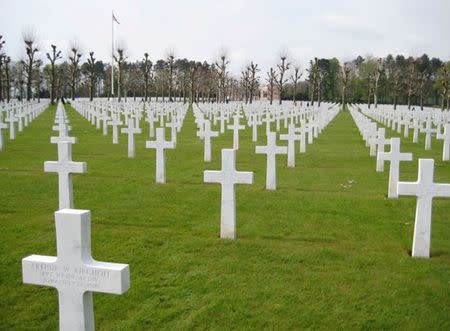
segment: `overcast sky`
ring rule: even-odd
[[[172,48],[177,57],[210,61],[216,58],[219,50],[225,48],[230,56],[232,73],[238,74],[244,65],[253,59],[264,71],[277,63],[277,56],[282,49],[287,49],[291,62],[300,64],[304,68],[312,57],[336,57],[342,61],[360,55],[384,56],[390,53],[418,56],[424,53],[446,60],[450,60],[450,0],[379,0],[375,1],[353,0],[269,0],[265,1],[249,0],[174,0],[170,1],[78,0],[0,0],[0,33],[6,41],[5,49],[15,60],[23,55],[22,33],[32,28],[36,33],[41,51],[41,59],[54,42],[67,55],[67,47],[75,40],[84,53],[94,51],[97,58],[110,62],[111,44],[111,10],[115,12],[120,24],[115,26],[116,41],[125,45],[130,60],[140,60],[146,51],[153,60],[164,56]]]

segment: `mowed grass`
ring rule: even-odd
[[[213,139],[213,163],[203,163],[203,142],[196,137],[192,111],[188,114],[178,138],[177,149],[167,151],[167,185],[155,184],[155,151],[144,148],[149,128],[142,122],[143,133],[136,138],[136,159],[128,159],[126,135],[120,135],[120,145],[112,145],[111,131],[105,136],[70,107],[66,107],[77,143],[73,147],[73,161],[87,161],[88,174],[73,175],[75,207],[92,211],[92,252],[95,260],[128,263],[131,271],[131,289],[123,295],[94,294],[96,326],[98,330],[249,329],[389,329],[450,330],[450,199],[436,199],[433,204],[432,259],[426,260],[410,258],[416,199],[411,197],[387,200],[388,164],[384,173],[375,173],[375,159],[371,158],[348,112],[340,113],[312,145],[307,145],[307,153],[296,156],[297,168],[286,168],[286,156],[278,156],[278,190],[265,191],[265,155],[254,154],[250,128],[241,133],[240,149],[237,154],[237,169],[255,172],[255,184],[237,186],[237,241],[219,240],[220,206],[220,184],[203,184],[203,170],[220,168],[220,149],[232,147],[232,131]],[[43,172],[43,161],[56,159],[56,145],[49,143],[55,110],[54,106],[37,119],[0,153],[0,203],[1,241],[0,328],[6,330],[55,330],[59,324],[56,289],[22,284],[21,259],[31,254],[56,255],[56,243],[53,212],[57,209],[57,174]],[[414,152],[414,162],[401,164],[401,180],[416,180],[418,157],[433,157],[436,161],[435,180],[450,183],[450,163],[441,162],[442,142],[433,140],[433,151],[424,151],[423,135],[418,145],[412,143],[412,134],[409,140],[402,139],[402,150]],[[259,129],[259,144],[265,145],[264,126]]]

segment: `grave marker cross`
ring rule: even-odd
[[[86,210],[65,209],[55,212],[55,220],[57,243],[57,256],[30,255],[22,260],[23,283],[55,287],[58,291],[59,307],[59,327],[61,331],[95,330],[92,292],[98,292],[116,294],[121,294],[128,290],[130,285],[129,268],[128,264],[107,263],[94,260],[91,255],[90,216],[90,211]]]
[[[226,239],[236,239],[236,209],[235,188],[235,184],[253,184],[253,172],[246,172],[236,171],[235,165],[236,161],[236,150],[232,149],[222,149],[222,169],[219,171],[214,171],[208,170],[204,171],[204,182],[211,183],[217,183],[221,184],[221,218],[220,237]]]
[[[415,182],[398,182],[398,195],[416,196],[417,198],[414,233],[412,251],[412,256],[415,257],[429,258],[430,254],[431,232],[432,208],[432,200],[436,197],[450,197],[450,184],[446,184],[434,183],[433,179],[434,175],[434,159],[419,159],[419,163],[418,180]]]

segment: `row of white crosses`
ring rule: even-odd
[[[41,99],[41,101],[29,101],[4,103],[0,105],[0,151],[3,151],[4,145],[3,130],[9,129],[9,140],[16,140],[16,132],[22,132],[33,120],[48,108],[49,101],[46,99]],[[16,130],[16,122],[17,124],[17,131]]]
[[[400,162],[405,161],[412,161],[412,153],[400,153],[400,146],[401,142],[400,138],[395,138],[387,139],[385,136],[385,128],[378,128],[376,123],[355,108],[350,107],[350,113],[362,137],[366,142],[366,146],[370,147],[369,152],[370,156],[377,157],[376,166],[376,172],[384,172],[384,164],[386,160],[390,162],[388,193],[388,198],[398,198],[397,188],[397,184],[399,180]],[[390,145],[390,152],[385,152],[385,146]]]
[[[252,127],[252,141],[257,143],[257,130],[258,126],[265,124],[266,128],[266,135],[271,132],[271,125],[274,121],[276,125],[276,132],[280,131],[280,121],[284,120],[284,127],[288,129],[287,134],[283,134],[280,138],[288,142],[288,167],[295,167],[295,152],[294,147],[296,139],[300,141],[299,149],[301,154],[306,152],[306,136],[308,144],[312,144],[314,138],[317,138],[321,131],[339,111],[339,107],[322,104],[322,109],[310,109],[294,108],[287,111],[280,110],[278,113],[274,113],[270,110],[253,108],[254,106],[245,105],[245,115],[247,118],[247,124]],[[233,149],[239,149],[239,131],[246,127],[239,121],[242,117],[240,107],[233,104],[233,108],[222,106],[224,105],[211,106],[206,110],[194,105],[194,113],[199,131],[196,135],[202,139],[206,136],[204,144],[205,148],[205,163],[210,161],[210,151],[211,143],[210,138],[218,136],[217,131],[211,131],[211,120],[215,123],[220,122],[220,134],[225,133],[225,127],[233,131]],[[232,124],[227,124],[232,118]],[[297,123],[301,127],[296,127]]]
[[[426,108],[423,110],[409,110],[406,108],[393,110],[390,106],[385,105],[378,108],[367,109],[367,106],[360,106],[361,111],[367,116],[372,118],[378,122],[395,130],[400,134],[403,126],[403,138],[409,138],[409,129],[413,129],[413,142],[418,143],[419,133],[425,133],[425,150],[431,150],[432,146],[432,138],[434,134],[437,139],[443,140],[443,148],[442,157],[443,161],[450,161],[450,112],[432,108]]]
[[[244,172],[236,170],[236,152],[239,148],[237,131],[246,127],[239,124],[240,112],[238,108],[233,117],[233,123],[230,128],[234,131],[233,138],[233,149],[222,149],[222,168],[220,171],[204,170],[204,182],[221,184],[221,210],[220,237],[224,239],[236,239],[236,201],[235,184],[253,184],[253,172]],[[267,146],[256,146],[255,153],[267,154],[266,187],[269,190],[276,190],[276,155],[281,154],[288,154],[288,165],[292,165],[292,161],[289,157],[289,153],[295,154],[295,124],[289,124],[288,134],[280,137],[288,141],[288,146],[276,146],[276,132],[267,132]],[[205,140],[205,151],[204,158],[205,162],[210,162],[210,138],[213,136],[218,136],[219,132],[215,131],[211,131],[210,121],[203,118],[203,113],[198,107],[194,106],[194,113],[196,122],[200,129],[197,135]],[[324,121],[324,127],[337,115],[338,111],[331,111],[326,122]],[[219,119],[226,116],[219,115]]]
[[[151,138],[155,137],[155,127],[156,129],[156,137],[154,141],[145,141],[145,148],[156,149],[156,158],[155,179],[157,183],[166,183],[166,164],[165,149],[175,149],[177,140],[177,133],[181,130],[186,114],[187,106],[182,104],[131,103],[123,104],[113,103],[109,104],[105,101],[93,103],[82,101],[74,104],[75,109],[86,118],[96,117],[99,111],[95,109],[102,109],[103,114],[110,111],[110,115],[102,115],[103,120],[106,117],[111,119],[108,123],[113,126],[113,143],[118,143],[118,126],[124,123],[128,124],[126,128],[121,128],[121,133],[127,134],[128,138],[128,157],[132,158],[135,157],[135,134],[141,134],[142,130],[139,126],[144,112],[146,116],[144,121],[148,123],[148,134]],[[165,127],[171,128],[171,136],[170,140],[166,140],[165,135]],[[156,123],[160,123],[161,127],[156,128]],[[137,107],[132,109],[129,107]],[[124,120],[122,123],[122,116]]]
[[[338,107],[331,111],[332,107],[326,107],[322,111],[297,108],[291,109],[287,112],[279,111],[283,115],[279,116],[274,113],[275,117],[265,109],[259,109],[254,108],[246,111],[249,126],[252,126],[252,141],[257,142],[257,127],[264,123],[266,126],[266,135],[270,135],[272,121],[276,121],[276,118],[283,119],[288,130],[287,134],[281,134],[280,139],[288,142],[288,167],[295,167],[295,141],[300,140],[300,153],[306,153],[306,137],[308,137],[308,143],[311,144],[321,131],[339,111]],[[194,113],[199,131],[196,135],[204,140],[204,161],[208,163],[211,159],[210,154],[211,143],[210,138],[218,136],[219,132],[210,130],[211,125],[209,119],[204,119],[203,114],[208,118],[214,117],[214,123],[218,118],[221,122],[221,131],[225,126],[227,119],[233,118],[233,124],[227,126],[229,130],[233,130],[233,149],[239,149],[239,131],[246,127],[240,123],[241,113],[240,109],[235,107],[226,109],[220,109],[218,104],[218,110],[214,111],[211,106],[207,111],[198,109],[194,104]],[[301,127],[296,127],[294,123],[299,123]],[[265,120],[262,119],[265,115]]]
[[[51,142],[58,144],[58,162],[45,162],[45,171],[57,172],[59,177],[59,210],[55,212],[55,222],[57,245],[57,256],[31,255],[22,259],[23,283],[54,287],[58,290],[59,312],[59,329],[63,331],[95,330],[93,303],[93,292],[121,294],[127,291],[130,286],[129,266],[125,264],[102,262],[94,260],[91,253],[91,215],[89,210],[73,209],[73,202],[71,174],[86,172],[86,162],[72,162],[71,146],[77,139],[67,136],[70,129],[64,106],[59,102],[55,117],[55,125],[53,129],[59,132],[58,136],[51,138]]]
[[[415,221],[412,251],[412,257],[430,258],[431,236],[432,208],[432,200],[436,197],[450,197],[450,184],[446,184],[434,183],[434,159],[419,159],[418,180],[415,182],[399,182],[399,166],[401,161],[412,161],[413,158],[412,153],[404,153],[400,152],[400,138],[392,138],[389,140],[390,152],[384,152],[384,148],[385,140],[383,143],[383,150],[378,149],[376,171],[384,171],[384,161],[390,161],[388,198],[396,198],[400,195],[417,196]],[[364,131],[374,131],[372,123],[370,119],[350,106],[350,112],[358,128],[363,136],[369,136]],[[382,134],[384,137],[384,128]],[[371,138],[376,140],[378,138]],[[378,129],[377,132],[382,129]]]

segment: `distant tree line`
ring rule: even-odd
[[[141,60],[133,62],[129,61],[124,47],[117,47],[114,56],[114,90],[111,92],[111,64],[96,59],[93,51],[84,55],[75,43],[70,46],[67,57],[63,60],[62,51],[55,45],[45,52],[46,64],[39,58],[41,50],[37,46],[36,38],[31,32],[23,36],[25,55],[20,61],[13,61],[3,50],[5,42],[0,35],[0,101],[8,101],[13,98],[30,100],[43,97],[50,98],[53,103],[62,96],[73,99],[77,97],[114,97],[119,99],[130,98],[147,100],[152,97],[162,101],[205,102],[225,102],[229,100],[240,100],[250,103],[259,98],[261,85],[267,86],[267,96],[272,104],[275,94],[282,96],[278,100],[304,100],[312,103],[326,101],[345,103],[350,102],[363,102],[375,107],[380,103],[415,105],[433,105],[448,109],[450,101],[450,61],[444,62],[438,58],[430,58],[425,54],[417,58],[400,55],[389,55],[384,58],[364,57],[359,56],[351,61],[341,62],[336,58],[315,58],[310,61],[305,73],[297,66],[292,66],[286,52],[280,54],[278,65],[270,68],[261,80],[259,65],[253,61],[244,66],[239,77],[233,77],[229,72],[229,60],[226,51],[221,51],[216,61],[211,63],[195,61],[176,57],[173,51],[169,51],[165,58],[152,62],[148,52],[144,53]]]

